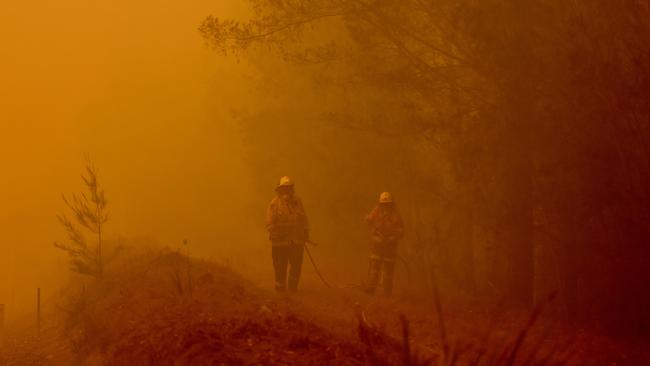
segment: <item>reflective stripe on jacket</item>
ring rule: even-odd
[[[275,196],[268,207],[266,221],[266,226],[269,233],[269,238],[274,246],[290,245],[295,244],[304,244],[308,237],[308,219],[301,200],[297,196],[289,197],[285,197]]]
[[[397,254],[397,244],[404,234],[404,225],[401,217],[396,209],[387,210],[377,205],[370,213],[365,220],[371,231],[372,244],[371,249],[373,257],[377,258],[388,259],[388,260],[396,258]]]

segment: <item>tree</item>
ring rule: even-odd
[[[467,244],[473,232],[480,232],[492,252],[486,273],[495,294],[503,294],[521,304],[530,305],[536,292],[543,298],[544,291],[560,289],[572,320],[594,321],[625,329],[650,329],[650,317],[642,309],[650,305],[649,283],[650,237],[650,127],[650,37],[650,6],[647,0],[605,1],[433,0],[252,0],[254,15],[247,23],[208,17],[199,30],[219,52],[239,54],[259,48],[275,50],[287,60],[304,65],[327,65],[315,73],[331,87],[340,86],[341,94],[352,102],[340,105],[327,116],[330,123],[351,130],[409,139],[414,148],[408,152],[409,185],[418,199],[417,209],[423,222],[420,231],[430,250],[436,237],[442,254],[454,247],[477,250]],[[465,251],[456,267],[471,268],[472,253]],[[445,224],[434,227],[429,220],[435,211]],[[431,176],[442,175],[447,184],[434,184]],[[534,257],[551,251],[536,264]],[[357,156],[369,164],[376,163],[370,158]]]
[[[371,90],[361,103],[370,104],[375,112],[369,116],[357,114],[358,104],[352,106],[336,120],[351,128],[396,136],[411,136],[412,141],[424,140],[427,145],[438,146],[443,138],[446,152],[454,163],[457,183],[452,192],[445,192],[446,199],[460,198],[462,194],[477,194],[476,182],[477,172],[471,171],[479,168],[492,169],[496,165],[504,168],[496,175],[500,180],[494,189],[511,194],[507,200],[495,201],[491,207],[499,221],[489,226],[500,242],[502,265],[507,271],[499,282],[510,299],[530,307],[533,297],[532,160],[528,145],[531,102],[518,104],[515,109],[508,105],[515,96],[530,101],[529,82],[522,76],[531,57],[529,24],[525,12],[513,0],[502,5],[472,2],[428,1],[349,1],[331,0],[322,2],[304,1],[254,1],[255,15],[249,23],[243,23],[210,17],[205,20],[200,29],[206,39],[222,52],[239,54],[258,45],[270,46],[289,60],[305,63],[344,63],[343,72],[333,78],[346,86],[357,84],[350,94]],[[476,225],[473,210],[478,197],[464,199],[463,208],[447,213],[458,217],[451,226]],[[460,237],[454,243],[464,248],[464,258],[471,258],[471,242]],[[320,26],[337,35],[339,39],[328,39],[312,29]],[[471,271],[460,276],[473,283]],[[469,230],[455,227],[449,229],[460,234]],[[479,163],[466,158],[468,149]],[[469,141],[485,145],[466,148]],[[461,264],[459,268],[472,268],[471,264]],[[503,23],[502,18],[518,21]]]
[[[55,242],[55,246],[68,254],[73,271],[85,275],[101,278],[104,271],[105,260],[103,256],[103,234],[104,224],[108,221],[107,202],[104,191],[99,184],[96,169],[92,164],[88,163],[85,174],[81,177],[87,191],[77,195],[73,194],[71,198],[63,197],[64,202],[71,212],[73,219],[69,219],[65,214],[57,215],[58,220],[67,232],[69,243],[61,243]],[[81,227],[96,237],[95,243],[89,242],[82,232]]]

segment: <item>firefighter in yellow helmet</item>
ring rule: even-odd
[[[272,245],[272,257],[275,274],[275,287],[277,291],[285,291],[288,285],[289,291],[296,291],[300,279],[303,257],[304,245],[309,239],[309,228],[307,216],[301,201],[294,193],[294,185],[291,179],[285,176],[281,178],[276,190],[276,195],[272,200],[268,207],[266,219],[266,225]],[[289,277],[287,282],[287,270],[289,266]]]
[[[397,247],[404,234],[404,225],[401,217],[397,210],[392,195],[388,192],[384,192],[380,194],[379,203],[368,215],[365,220],[371,232],[371,256],[370,261],[369,276],[367,284],[367,292],[373,294],[379,282],[382,277],[384,292],[388,297],[392,293],[395,264],[397,257]]]

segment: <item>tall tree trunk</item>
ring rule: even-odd
[[[532,308],[534,291],[534,251],[533,228],[533,210],[532,193],[533,187],[531,153],[529,146],[520,146],[520,150],[512,158],[511,190],[510,194],[512,203],[509,214],[511,218],[509,239],[506,244],[508,253],[508,288],[510,296],[517,304]]]

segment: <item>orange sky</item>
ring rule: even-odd
[[[241,160],[236,132],[228,108],[245,90],[239,87],[233,71],[242,68],[235,61],[219,58],[206,48],[196,28],[206,15],[235,16],[244,14],[239,1],[129,1],[92,2],[77,0],[41,0],[33,1],[5,0],[0,15],[0,83],[0,165],[2,172],[0,183],[0,226],[2,230],[2,257],[0,261],[0,303],[17,303],[36,286],[54,286],[52,273],[67,265],[64,256],[53,248],[52,241],[66,239],[54,216],[64,210],[60,194],[80,191],[85,155],[89,154],[99,169],[100,179],[107,191],[112,219],[107,229],[110,235],[151,236],[164,245],[175,245],[185,237],[195,242],[196,252],[219,255],[214,243],[233,236],[216,226],[239,222],[241,217],[226,208],[234,190],[244,197],[248,183]],[[226,85],[215,94],[215,85]]]

